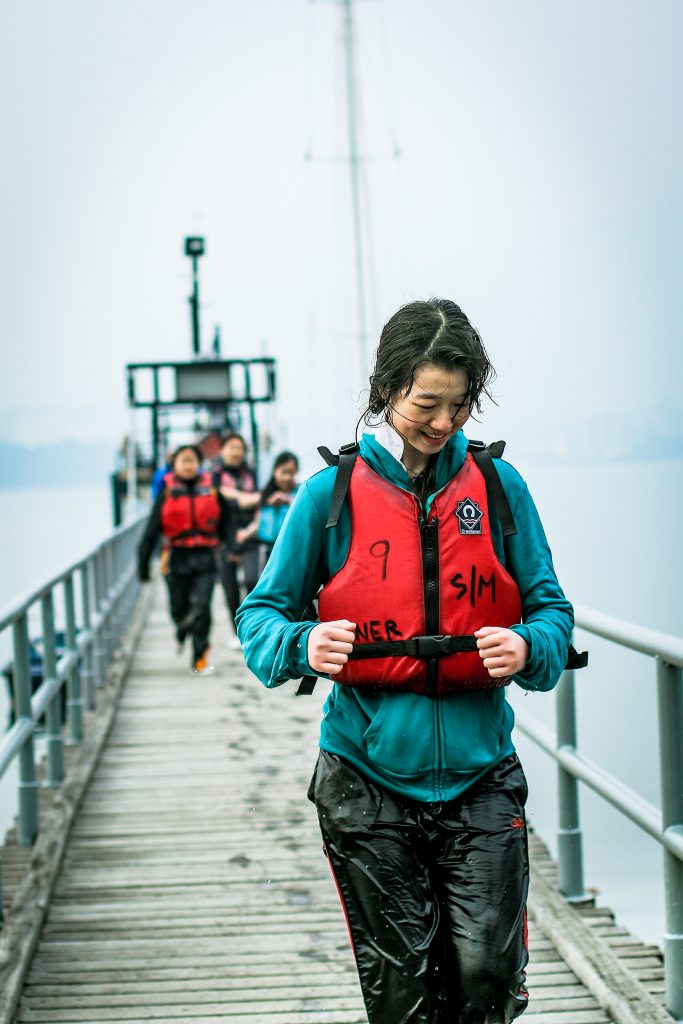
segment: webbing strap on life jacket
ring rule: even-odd
[[[502,457],[505,446],[505,441],[499,441],[486,446],[485,442],[470,440],[468,446],[477,466],[484,477],[488,496],[492,502],[501,525],[504,536],[514,535],[517,531],[507,497],[492,459]]]
[[[328,465],[337,465],[337,472],[335,480],[326,528],[332,528],[337,526],[342,507],[348,491],[359,447],[357,443],[345,444],[340,448],[338,456],[334,456],[329,449],[323,446],[317,449]]]
[[[478,649],[476,637],[472,636],[425,636],[404,640],[366,643],[355,647],[349,656],[350,660],[365,658],[383,658],[389,656],[406,656],[430,658],[446,656],[462,652],[474,652]],[[589,652],[578,652],[570,643],[565,670],[575,670],[587,667]],[[301,679],[295,695],[311,695],[314,691],[317,680],[317,676],[306,676]]]
[[[216,531],[211,531],[203,530],[200,528],[190,528],[175,535],[170,542],[172,547],[173,545],[179,546],[178,542],[191,537],[204,537],[208,539],[214,539],[216,536]]]
[[[502,527],[504,537],[517,533],[507,497],[492,459],[502,457],[506,442],[501,440],[487,446],[484,442],[471,440],[467,446],[485,480],[488,495],[493,504]],[[349,487],[355,461],[359,448],[358,444],[352,443],[341,447],[338,455],[334,455],[327,447],[321,446],[317,450],[328,465],[338,467],[326,528],[332,528],[337,525],[343,504]]]
[[[317,682],[317,676],[304,676],[301,680],[294,696],[310,695],[313,693]]]
[[[565,666],[565,670],[574,670],[587,667],[589,654],[589,651],[578,652],[571,643],[569,647],[567,662]]]
[[[349,655],[349,660],[355,660],[369,658],[383,658],[389,656],[406,656],[422,658],[435,658],[447,656],[455,653],[474,652],[478,650],[476,637],[472,635],[457,636],[451,635],[429,635],[415,637],[405,640],[382,641],[365,643],[354,646],[353,650]]]

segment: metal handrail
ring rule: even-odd
[[[662,658],[668,664],[683,668],[683,639],[666,633],[623,620],[582,606],[575,606],[574,610],[577,626],[591,633],[643,654]]]
[[[139,529],[141,524],[145,521],[145,517],[141,517],[133,523],[119,526],[93,549],[76,561],[37,588],[10,605],[0,613],[0,633],[14,622],[19,615],[28,610],[30,606],[36,603],[50,591],[90,563],[102,551],[116,541],[118,537],[128,534],[132,530]]]
[[[659,728],[661,810],[577,750],[577,736],[574,671],[565,671],[557,688],[557,733],[525,712],[515,710],[518,729],[558,762],[558,857],[560,890],[569,902],[579,902],[588,898],[584,886],[582,834],[580,825],[578,783],[582,781],[663,846],[664,863],[666,928],[664,939],[666,1007],[676,1020],[683,1021],[683,671],[683,639],[622,620],[591,609],[575,607],[576,625],[587,632],[654,658],[656,670]]]
[[[39,722],[44,716],[47,747],[46,787],[58,787],[64,778],[64,723],[62,719],[62,692],[66,687],[66,711],[67,743],[79,743],[83,737],[83,710],[95,708],[95,688],[104,683],[111,658],[129,622],[139,594],[135,561],[136,549],[146,520],[142,517],[131,524],[119,527],[87,554],[14,604],[0,615],[0,633],[11,628],[13,636],[12,672],[15,722],[0,739],[0,779],[16,757],[18,761],[18,840],[21,845],[32,845],[38,834],[38,789],[33,735]],[[42,626],[42,658],[43,680],[34,694],[31,689],[29,615],[35,606],[40,609]],[[65,624],[65,648],[58,660],[55,637],[55,596],[61,587]],[[77,580],[80,585],[80,602],[77,609],[75,594]],[[0,872],[0,924],[2,920],[2,877]]]

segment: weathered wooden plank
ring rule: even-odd
[[[16,1021],[28,1020],[78,1020],[84,1015],[90,1016],[95,1008],[101,1021],[120,1020],[146,1012],[149,1020],[166,1020],[171,1013],[195,1016],[202,1012],[209,1014],[222,1012],[237,1015],[249,1015],[268,1014],[289,1015],[306,1009],[327,1011],[331,1014],[358,1008],[358,993],[346,996],[329,992],[303,988],[292,998],[278,995],[276,999],[266,999],[264,993],[253,990],[251,997],[243,1001],[229,999],[224,995],[218,999],[204,999],[202,993],[194,993],[191,1002],[187,998],[187,993],[178,993],[178,999],[156,995],[152,1005],[148,1005],[137,997],[120,997],[121,1002],[113,999],[103,1006],[103,1000],[85,1000],[71,995],[60,1001],[33,1000],[24,1017],[20,1011]],[[594,999],[588,996],[580,996],[574,999],[560,1000],[536,1000],[535,1013],[563,1012],[575,1014],[581,1011],[598,1009]]]
[[[305,962],[278,962],[247,964],[230,962],[215,964],[212,960],[200,967],[173,966],[162,964],[155,968],[133,965],[123,970],[92,970],[85,972],[73,964],[60,971],[44,971],[33,967],[27,982],[26,993],[46,994],[76,988],[82,993],[106,991],[109,987],[116,992],[133,991],[150,992],[150,982],[154,982],[154,990],[167,986],[185,986],[189,990],[195,987],[238,988],[262,983],[268,989],[292,985],[294,979],[302,979],[302,983],[318,978],[323,985],[333,979],[342,985],[347,979],[356,984],[356,972],[347,965],[341,965],[332,961],[322,962],[309,960]]]
[[[111,997],[115,999],[149,992],[149,981],[153,979],[155,993],[162,995],[172,992],[180,993],[201,992],[206,1000],[207,993],[230,992],[234,998],[236,993],[253,992],[255,978],[265,981],[268,992],[277,991],[278,997],[294,998],[312,975],[309,965],[299,965],[299,970],[282,973],[283,965],[273,964],[273,973],[264,972],[262,965],[247,972],[236,971],[234,977],[214,971],[179,976],[177,969],[171,976],[162,977],[157,973],[144,980],[135,973],[135,980],[131,980],[130,973],[119,972],[118,978],[104,975],[88,976],[87,982],[83,982],[80,974],[60,978],[60,984],[28,981],[25,994],[31,997],[33,1006],[37,1006],[36,999],[45,1000],[55,996],[64,997],[67,988],[80,999],[91,997],[106,1000],[105,1005],[109,1004]],[[550,999],[570,999],[585,994],[585,990],[568,970],[560,974],[531,976],[531,983],[537,993],[548,988]],[[316,993],[338,993],[350,988],[357,990],[357,979],[354,971],[331,973],[328,966],[324,981],[317,981],[315,988]],[[292,987],[292,980],[298,978],[297,987]],[[319,973],[324,969],[322,965],[317,965]]]
[[[172,1016],[168,1012],[163,1019],[171,1024],[176,1021],[191,1020],[193,1024],[367,1024],[367,1017],[362,1009],[348,1011],[336,1010],[332,1016],[326,1008],[312,1008],[303,1011],[277,1015],[272,1013],[243,1015],[225,1014],[220,1008],[213,1014],[208,1006],[195,1012],[193,1007],[176,1007]],[[16,1024],[25,1024],[30,1021],[36,1024],[85,1024],[102,1024],[103,1019],[97,1010],[95,1015],[83,1011],[60,1017],[52,1016],[50,1010],[46,1013],[34,1013],[24,1008],[16,1018]],[[127,1024],[147,1024],[151,1018],[146,1007],[140,1007],[140,1016],[117,1015],[116,1020],[125,1020]],[[605,1024],[607,1018],[584,1016],[571,1021],[566,1024]],[[556,1024],[541,1016],[531,1024]],[[204,1015],[207,1009],[211,1016]]]
[[[138,1014],[134,1016],[125,1011],[120,1011],[115,1018],[103,1017],[99,1011],[71,1010],[60,1013],[53,1011],[31,1011],[23,1007],[16,1018],[16,1024],[100,1024],[107,1019],[124,1020],[128,1024],[146,1024],[151,1020],[162,1020],[172,1022],[189,1020],[196,1024],[264,1024],[367,1024],[367,1017],[362,1009],[351,1010],[335,1009],[333,1013],[323,1006],[305,1005],[296,1011],[279,1014],[271,1012],[250,1014],[246,1018],[243,1013],[225,1015],[222,1007],[206,1007],[181,1006],[173,1008],[164,1007],[165,1015],[150,1014],[148,1007],[144,1005],[138,1008]],[[577,1019],[576,1024],[594,1024],[591,1018]],[[536,1024],[548,1024],[542,1017]],[[597,1024],[602,1024],[602,1020],[598,1020]]]
[[[263,970],[266,976],[269,972],[271,965],[275,964],[296,970],[297,965],[310,966],[313,971],[319,964],[326,970],[332,970],[338,965],[345,971],[356,972],[351,958],[338,956],[343,946],[322,949],[312,946],[295,951],[284,949],[253,952],[235,951],[225,951],[212,947],[208,952],[196,953],[194,946],[174,956],[164,951],[158,952],[153,945],[144,950],[119,951],[119,956],[113,956],[109,951],[100,956],[93,954],[92,958],[75,960],[62,956],[46,957],[40,949],[33,962],[32,969],[43,975],[67,975],[77,970],[84,978],[91,972],[102,972],[119,971],[131,973],[146,970],[156,972],[177,971],[192,968],[205,969],[209,967],[219,974],[229,971],[247,971],[252,967]]]
[[[289,1014],[284,1017],[271,1014],[262,1015],[237,1016],[222,1014],[215,1016],[167,1016],[169,1023],[182,1020],[192,1020],[193,1024],[367,1024],[367,1019],[363,1011],[349,1012],[336,1012],[332,1015],[326,1010],[318,1011],[310,1010],[303,1013]],[[529,1010],[524,1014],[525,1024],[610,1024],[608,1019],[601,1010],[589,1010],[559,1013],[536,1013]],[[93,1016],[85,1016],[77,1019],[72,1018],[62,1024],[99,1024],[100,1018]],[[125,1017],[126,1024],[146,1024],[149,1018],[145,1015],[138,1018]]]

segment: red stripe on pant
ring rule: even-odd
[[[355,946],[351,929],[350,922],[346,906],[337,877],[334,871],[327,844],[323,843],[325,853],[341,904],[345,919],[350,942],[354,958],[357,960]]]

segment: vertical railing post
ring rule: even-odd
[[[114,606],[112,602],[112,597],[114,588],[113,571],[110,546],[106,541],[102,548],[103,568],[103,576],[105,583],[105,597],[108,604],[107,617],[105,629],[107,657],[107,670],[109,669],[112,659],[115,647],[115,623]]]
[[[67,717],[69,733],[69,739],[71,743],[79,743],[83,736],[83,706],[81,690],[80,664],[78,658],[78,651],[73,577],[71,573],[64,581],[64,592],[67,651],[77,659],[67,678]]]
[[[132,530],[131,534],[119,541],[118,552],[119,550],[119,576],[122,581],[130,569],[131,543]],[[122,636],[129,622],[132,609],[132,589],[130,579],[123,589],[121,601],[124,627],[122,631]]]
[[[132,571],[129,586],[129,603],[131,613],[140,594],[137,569],[137,553],[138,543],[142,534],[142,530],[139,526],[130,537],[127,554],[127,564],[132,567]]]
[[[565,898],[572,903],[588,899],[584,889],[582,839],[580,824],[578,782],[572,774],[559,765],[558,770],[558,846],[559,888]],[[558,685],[556,699],[557,729],[557,751],[566,746],[575,751],[577,742],[574,675],[573,670],[565,670]]]
[[[97,632],[94,643],[94,657],[96,668],[96,678],[98,686],[102,686],[105,678],[105,665],[107,660],[105,630],[104,624],[101,620],[102,608],[104,597],[105,587],[103,576],[101,549],[94,553],[93,561],[94,607],[97,623]]]
[[[64,764],[61,705],[61,689],[51,699],[45,712],[47,751],[47,776],[44,784],[49,787],[58,787],[64,778]],[[43,652],[43,672],[44,680],[55,678],[57,673],[56,661],[54,615],[53,594],[51,590],[41,600]]]
[[[94,690],[95,686],[94,671],[94,641],[90,640],[85,649],[83,659],[83,666],[81,672],[81,677],[85,682],[85,706],[87,710],[93,710],[95,706],[95,697]],[[91,627],[91,608],[90,561],[88,560],[80,568],[81,586],[82,626],[85,636],[89,634]]]
[[[110,546],[112,553],[112,582],[117,591],[118,591],[121,580],[121,568],[123,559],[121,557],[121,538],[116,537],[112,542]],[[126,626],[126,603],[124,594],[119,594],[116,606],[116,613],[115,644],[118,646]]]
[[[20,845],[31,845],[35,839],[38,827],[38,798],[35,765],[33,732],[25,741],[19,754],[18,819],[18,836]],[[15,710],[16,719],[27,719],[32,720],[28,622],[27,612],[23,613],[13,624],[13,671]]]
[[[661,784],[662,826],[664,831],[670,828],[683,828],[683,679],[681,668],[668,665],[659,655],[656,659]],[[683,863],[664,846],[664,870],[666,929],[664,941],[666,1007],[676,1020],[683,1020]]]
[[[106,558],[106,552],[103,544],[97,555],[97,561],[100,585],[100,594],[99,607],[100,613],[103,617],[100,632],[102,649],[104,657],[102,676],[104,680],[109,665],[111,652],[110,648],[109,625],[109,619],[107,610],[109,589],[108,576]]]

